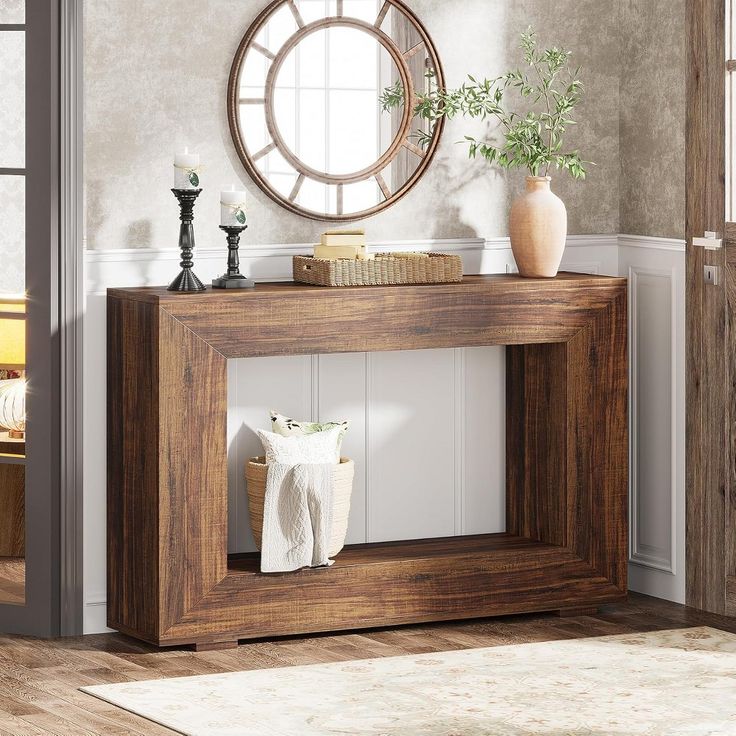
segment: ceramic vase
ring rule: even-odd
[[[512,251],[521,276],[535,278],[548,278],[556,276],[563,255],[567,233],[567,214],[565,206],[561,199],[552,192],[550,187],[551,177],[545,176],[527,176],[526,181],[526,192],[514,201],[510,215],[510,235]]]

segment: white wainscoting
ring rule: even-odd
[[[230,508],[229,547],[232,552],[254,549],[248,522],[243,472],[244,459],[260,452],[254,427],[268,427],[269,408],[298,418],[351,420],[343,450],[358,465],[348,535],[349,543],[497,531],[504,529],[505,360],[503,347],[480,348],[234,360],[229,363],[229,404],[228,427]],[[676,355],[677,372],[670,369],[672,352],[682,351],[680,307],[682,301],[684,256],[676,241],[610,236],[571,236],[562,266],[570,270],[614,275],[631,273],[636,285],[632,297],[631,326],[638,341],[632,373],[632,437],[642,444],[643,452],[632,449],[632,499],[632,588],[680,601],[683,556],[681,446],[670,432],[682,415],[681,354]],[[177,271],[178,251],[129,250],[87,253],[87,315],[85,331],[85,632],[105,631],[105,287],[167,283]],[[374,244],[375,250],[420,249],[461,253],[466,273],[511,272],[515,267],[507,238]],[[289,279],[292,254],[309,252],[310,246],[277,245],[242,248],[242,271],[259,279]],[[224,270],[224,249],[197,251],[195,272],[205,281]],[[672,400],[658,412],[656,403],[664,395]],[[665,291],[659,271],[672,274]]]
[[[351,425],[342,452],[357,462],[348,535],[348,543],[370,542],[504,531],[504,374],[505,370],[504,347],[266,358],[234,360],[229,363],[229,463],[230,509],[229,548],[232,553],[255,550],[248,522],[243,466],[247,458],[262,453],[254,428],[269,426],[267,410],[271,407],[292,417],[317,421],[349,419]]]
[[[630,549],[629,586],[632,590],[683,603],[685,598],[685,241],[622,235],[619,239],[619,273],[629,278],[630,413]]]

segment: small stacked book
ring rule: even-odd
[[[331,260],[335,259],[372,260],[375,256],[366,252],[365,230],[361,229],[355,230],[335,230],[325,232],[321,237],[321,243],[314,246],[314,258],[325,259]]]

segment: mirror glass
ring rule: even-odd
[[[347,175],[368,168],[385,153],[395,136],[396,130],[389,125],[393,116],[377,114],[379,92],[398,78],[398,69],[386,49],[370,34],[348,27],[323,28],[305,39],[288,54],[275,81],[274,92],[275,122],[280,128],[287,146],[306,166],[331,175]]]
[[[416,91],[426,91],[442,83],[441,68],[430,40],[416,18],[399,0],[278,0],[270,5],[247,33],[234,60],[229,89],[230,122],[236,148],[248,172],[270,196],[291,210],[317,219],[351,220],[370,215],[399,199],[414,184],[431,160],[441,131],[441,122],[434,126],[413,115]]]

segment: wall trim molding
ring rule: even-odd
[[[481,238],[460,238],[458,239],[437,239],[382,241],[370,242],[370,249],[376,252],[420,250],[434,251],[483,250],[486,242]],[[90,249],[85,250],[85,257],[88,263],[111,263],[134,261],[163,260],[180,261],[180,252],[178,248],[129,248],[100,250]],[[241,259],[252,257],[279,257],[310,254],[314,243],[278,243],[251,245],[246,243],[241,245],[240,252]],[[226,247],[214,248],[195,247],[195,260],[209,258],[217,258],[225,261]],[[510,247],[506,238],[506,247]]]
[[[618,235],[618,245],[621,247],[631,247],[683,252],[687,249],[685,239],[677,239],[648,236],[625,234]]]
[[[105,250],[85,250],[85,273],[87,294],[104,294],[107,287],[142,286],[167,283],[176,271],[176,264],[181,260],[178,248],[129,248]],[[479,237],[464,238],[384,241],[369,243],[373,252],[425,250],[431,252],[448,252],[462,256],[466,273],[493,273],[514,272],[515,266],[508,236],[486,239]],[[241,271],[257,281],[274,281],[291,279],[291,258],[295,255],[305,255],[311,252],[312,244],[261,244],[240,246]],[[617,272],[618,235],[570,235],[567,240],[568,253],[586,253],[565,260],[583,272],[597,272],[602,261],[597,254],[605,254],[604,261],[614,265],[613,273]],[[216,248],[197,247],[194,252],[194,270],[205,283],[225,270],[226,250],[224,246]]]
[[[597,246],[600,247],[614,247],[618,246],[619,235],[615,234],[572,234],[567,236],[566,243],[566,248],[585,247]],[[486,238],[482,250],[511,250],[510,237],[502,237]]]
[[[491,251],[511,249],[509,237],[469,237],[467,238],[377,241],[369,243],[371,250],[377,252],[418,250],[455,252],[460,251]],[[626,234],[590,234],[586,235],[568,235],[565,248],[590,247],[632,247],[685,252],[685,240]],[[86,263],[113,263],[157,260],[180,261],[180,251],[176,248],[145,248],[85,249],[84,254]],[[272,243],[253,245],[241,245],[241,258],[279,257],[308,254],[313,246],[311,243]],[[223,258],[225,247],[211,248],[196,247],[195,259]]]

